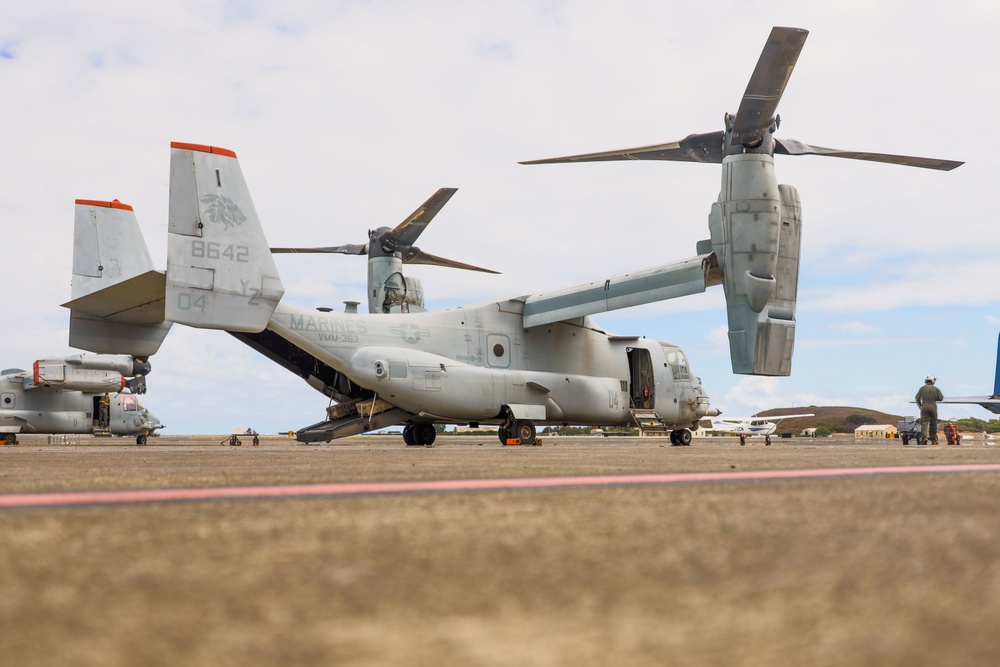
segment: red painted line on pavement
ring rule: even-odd
[[[355,496],[385,494],[532,489],[577,487],[684,484],[689,483],[807,479],[885,475],[980,472],[1000,472],[1000,464],[946,465],[750,471],[742,472],[711,472],[524,478],[306,484],[236,487],[183,488],[7,494],[0,495],[0,509],[193,501],[266,499],[277,498],[336,496]]]

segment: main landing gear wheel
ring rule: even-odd
[[[16,443],[16,434],[12,433],[8,433],[3,435],[3,441],[6,446],[14,446]]]
[[[433,424],[422,423],[413,425],[412,439],[417,446],[433,447],[433,443],[436,437],[436,430]]]
[[[506,445],[507,441],[510,436],[510,433],[505,425],[501,424],[498,428],[498,437],[502,445]]]
[[[536,438],[536,428],[532,421],[528,420],[519,420],[514,423],[514,437],[518,438],[522,445],[533,445]]]
[[[436,437],[436,430],[433,424],[421,423],[417,424],[408,424],[404,426],[403,433],[404,443],[408,446],[414,446],[433,447],[433,443]]]
[[[692,436],[690,430],[686,429],[678,429],[680,430],[675,430],[670,433],[670,440],[673,446],[690,446]]]

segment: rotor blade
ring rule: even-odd
[[[368,244],[348,244],[339,246],[306,248],[296,247],[276,247],[270,248],[271,252],[276,254],[281,253],[334,253],[354,255],[366,255],[368,251]]]
[[[713,163],[721,163],[724,156],[723,150],[724,132],[719,131],[702,134],[692,134],[679,141],[664,144],[628,149],[519,162],[525,165],[559,163],[628,160],[658,160]]]
[[[495,274],[499,274],[500,272],[459,262],[436,256],[424,252],[414,248],[414,252],[403,256],[403,262],[406,263],[430,265],[461,269]]]
[[[735,118],[732,145],[756,145],[761,139],[773,120],[777,106],[808,34],[807,30],[796,28],[774,27],[762,51],[742,99]]]
[[[441,188],[407,218],[380,239],[383,245],[391,251],[398,251],[405,252],[416,240],[435,216],[457,191],[457,188]]]
[[[965,163],[963,162],[931,158],[874,153],[839,150],[809,145],[793,139],[780,139],[775,136],[775,154],[798,155],[816,155],[879,162],[947,171],[954,169]]]

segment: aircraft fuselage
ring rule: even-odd
[[[30,373],[22,372],[0,376],[0,433],[81,434],[94,434],[99,399],[104,394],[37,386],[25,390],[25,380],[30,381]],[[114,435],[143,435],[163,426],[158,419],[144,408],[134,395],[118,393],[110,395],[108,431]]]
[[[352,383],[415,415],[434,421],[459,422],[488,422],[500,419],[503,407],[510,407],[516,416],[543,424],[629,425],[631,408],[654,409],[664,422],[684,429],[693,425],[708,411],[708,400],[679,347],[643,338],[610,336],[585,318],[524,329],[522,322],[523,301],[505,299],[442,311],[402,314],[348,314],[307,310],[280,303],[267,328],[350,379]]]

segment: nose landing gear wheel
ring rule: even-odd
[[[675,430],[670,433],[670,440],[673,446],[690,446],[692,436],[690,430],[686,429],[678,429],[680,430]]]

